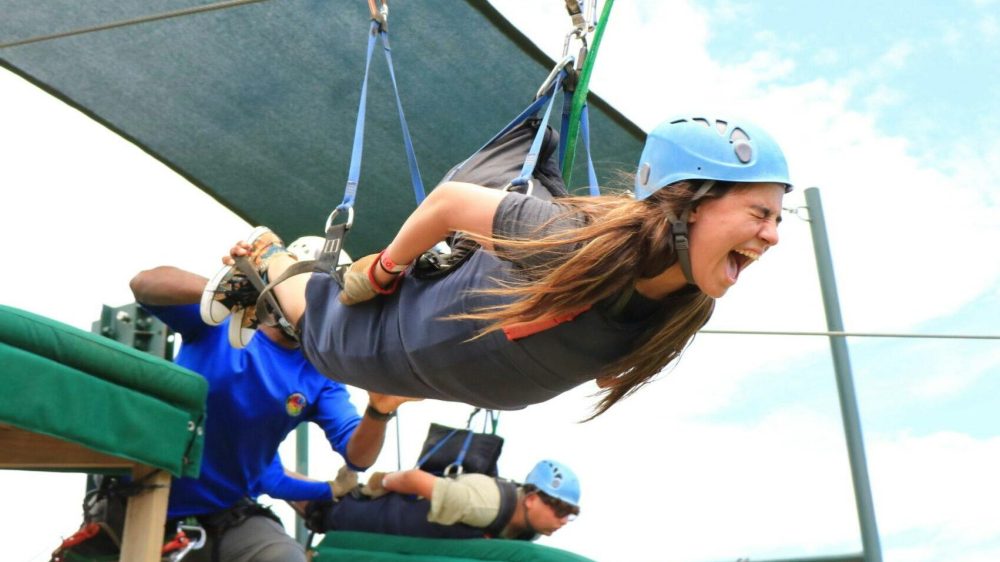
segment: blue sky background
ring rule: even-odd
[[[804,206],[803,188],[821,188],[845,325],[850,331],[1000,335],[1000,118],[995,105],[1000,96],[1000,1],[873,3],[618,0],[590,86],[645,130],[682,111],[749,116],[773,134],[786,150],[797,189],[784,201],[789,208]],[[503,414],[500,430],[507,439],[500,471],[517,479],[540,457],[554,457],[575,466],[583,481],[583,516],[544,543],[604,560],[733,561],[844,554],[861,548],[828,342],[823,337],[703,335],[665,376],[594,422],[581,424],[595,388],[586,385],[543,405]],[[88,329],[101,305],[131,302],[126,280],[139,269],[168,262],[211,275],[223,250],[251,228],[134,147],[8,74],[0,74],[0,235],[21,244],[19,276],[6,267],[0,281],[2,301]],[[849,339],[884,560],[895,562],[996,562],[1000,555],[1000,344],[997,340]],[[826,329],[808,224],[787,215],[780,245],[750,270],[720,303],[709,329],[816,331]],[[6,561],[46,560],[56,541],[76,528],[82,478],[77,476],[0,473],[0,496],[24,509],[0,514]],[[569,23],[560,0],[496,0],[494,4],[551,56],[558,59]],[[406,406],[401,416],[402,466],[412,465],[429,422],[461,424],[468,408],[428,401]],[[53,254],[80,272],[72,291],[39,289],[38,275],[51,279]],[[314,433],[311,474],[333,475],[341,462]],[[393,432],[378,469],[396,467]],[[78,239],[108,241],[82,252]],[[174,212],[198,228],[177,228]],[[157,213],[150,213],[149,192],[158,194]]]

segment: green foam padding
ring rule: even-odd
[[[198,476],[203,440],[196,428],[201,414],[181,409],[168,403],[110,382],[21,349],[0,342],[0,376],[4,389],[0,399],[0,421],[36,433],[40,433],[82,445],[99,452],[163,469],[176,476]]]
[[[454,539],[422,538],[347,531],[335,531],[326,534],[323,540],[316,548],[319,554],[316,561],[349,559],[355,562],[470,562],[493,561],[518,562],[594,562],[590,559],[570,552],[525,541],[494,539]]]
[[[157,398],[181,408],[193,411],[203,411],[208,389],[207,381],[202,377],[180,366],[99,335],[90,333],[43,316],[0,304],[0,341],[120,385]]]

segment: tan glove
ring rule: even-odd
[[[380,294],[384,295],[393,294],[398,287],[403,274],[397,275],[395,281],[387,288],[378,287],[374,280],[373,269],[377,264],[380,254],[371,254],[353,262],[344,274],[344,285],[338,297],[341,303],[348,306],[370,300]]]
[[[337,499],[347,494],[358,485],[358,478],[357,473],[350,469],[345,465],[340,468],[335,479],[328,482],[331,490],[332,498]]]
[[[367,484],[361,487],[361,493],[374,499],[389,493],[382,485],[382,481],[387,472],[374,472],[370,477]]]

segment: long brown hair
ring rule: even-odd
[[[552,223],[582,218],[578,226],[535,238],[492,240],[499,253],[516,260],[520,257],[544,255],[543,264],[525,271],[522,277],[500,287],[483,292],[514,297],[510,304],[474,312],[463,317],[489,321],[485,334],[511,325],[562,316],[629,290],[637,280],[656,276],[677,261],[668,215],[679,216],[682,210],[691,205],[696,186],[688,182],[679,182],[656,192],[645,200],[636,200],[629,194],[562,198],[557,201],[566,206],[567,212],[540,226],[536,232],[543,233]],[[597,377],[610,377],[610,382],[599,391],[601,398],[588,420],[595,418],[648,382],[668,364],[677,358],[714,311],[714,299],[697,290],[676,292],[665,299],[668,310],[661,325],[648,329],[631,352],[604,368]],[[722,197],[733,185],[719,182],[704,198]]]

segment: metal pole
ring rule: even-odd
[[[845,337],[830,335],[830,342],[851,469],[862,540],[863,554],[865,562],[881,562],[882,558],[867,467],[859,414],[853,382],[847,345]],[[805,189],[805,196],[828,328],[832,332],[844,332],[830,250],[819,192],[816,187]]]
[[[300,424],[296,429],[296,472],[303,475],[308,475],[308,424]],[[295,535],[296,541],[300,544],[305,545],[309,535],[302,518],[296,515],[296,528]]]

